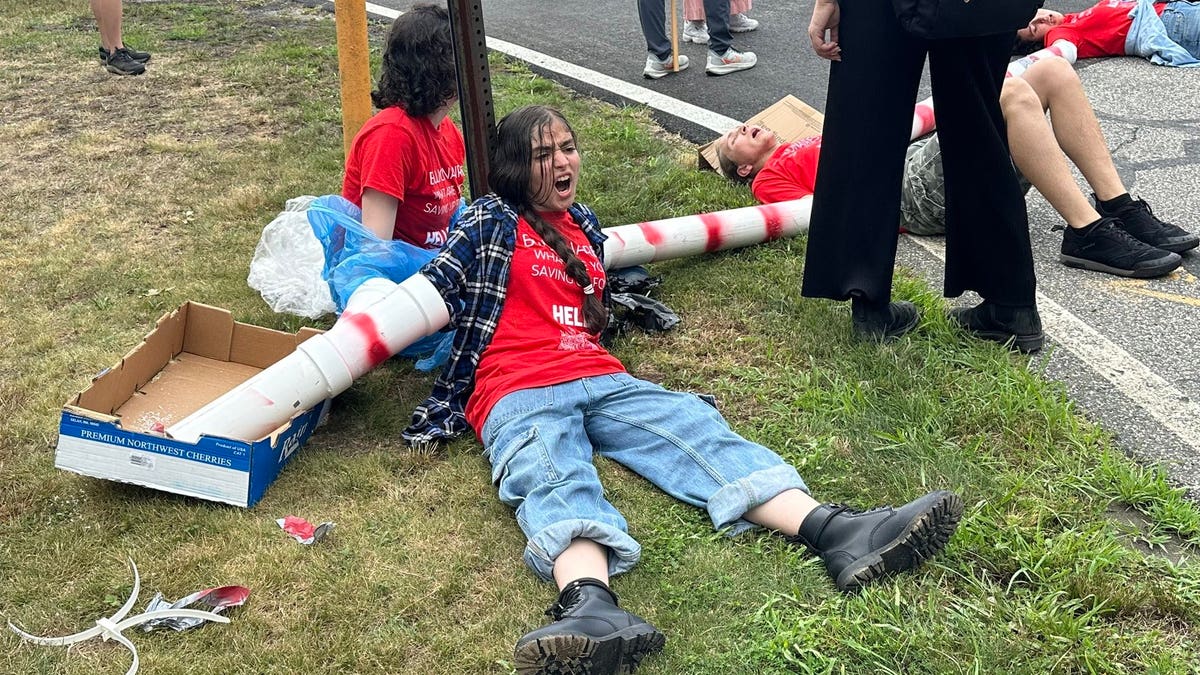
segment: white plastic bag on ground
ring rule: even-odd
[[[248,284],[260,293],[269,306],[277,313],[288,313],[311,319],[334,312],[335,308],[328,284],[322,277],[324,262],[324,251],[309,225],[306,210],[315,197],[306,195],[287,200],[283,211],[264,228],[250,265]]]

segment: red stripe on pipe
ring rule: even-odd
[[[766,230],[766,241],[774,241],[782,236],[784,228],[784,218],[779,208],[774,204],[759,205],[759,209],[764,218]]]
[[[929,106],[921,105],[915,108],[915,114],[920,120],[922,133],[926,133],[934,128],[935,120],[934,112]]]
[[[663,242],[664,238],[663,234],[658,229],[656,226],[649,222],[643,222],[638,225],[642,232],[647,242],[651,245],[657,247]]]
[[[386,344],[379,338],[377,326],[373,319],[368,314],[348,313],[343,313],[339,321],[346,321],[357,330],[367,343],[367,353],[370,360],[370,368],[374,368],[390,357],[391,353]]]
[[[720,216],[715,213],[705,213],[697,215],[705,226],[707,239],[706,238],[705,252],[712,252],[720,249],[723,242],[723,236],[722,232],[724,225]]]

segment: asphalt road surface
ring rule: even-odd
[[[1176,484],[1187,488],[1192,498],[1200,498],[1200,370],[1195,353],[1200,337],[1200,253],[1186,254],[1182,268],[1165,279],[1138,281],[1066,268],[1056,261],[1061,235],[1050,228],[1062,221],[1035,190],[1030,192],[1028,207],[1040,290],[1039,305],[1052,345],[1030,363],[1061,382],[1086,413],[1115,435],[1122,447],[1145,463],[1162,463]],[[703,73],[704,45],[681,44],[681,51],[694,61],[689,70],[653,81],[642,78],[645,52],[634,1],[547,2],[543,0],[482,0],[489,45],[530,62],[536,70],[582,92],[613,101],[647,103],[664,127],[698,143],[709,141],[722,129],[763,109],[788,93],[822,111],[829,66],[812,54],[806,33],[812,2],[756,4],[749,14],[761,22],[758,31],[734,35],[734,46],[757,53],[760,63],[751,70],[713,78]],[[1082,60],[1077,66],[1127,188],[1153,205],[1157,215],[1196,232],[1200,223],[1200,70],[1160,68],[1135,58]],[[937,287],[941,283],[941,240],[904,238],[897,262],[919,272]],[[1095,0],[1048,0],[1048,7],[1064,12],[1084,10]],[[383,0],[382,5],[403,10],[409,2]]]

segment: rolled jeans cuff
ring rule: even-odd
[[[556,522],[543,529],[528,540],[524,555],[525,562],[542,580],[553,581],[553,570],[554,562],[575,538],[588,539],[608,548],[608,570],[610,577],[629,571],[640,559],[641,547],[639,543],[622,530],[594,520],[570,519]]]
[[[793,466],[785,464],[780,465],[757,471],[726,485],[720,489],[708,500],[706,507],[715,529],[730,528],[728,534],[732,536],[758,526],[742,518],[747,511],[763,504],[786,490],[797,489],[807,493],[809,490]]]

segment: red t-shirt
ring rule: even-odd
[[[1106,56],[1119,56],[1125,54],[1125,41],[1132,23],[1129,14],[1136,6],[1137,2],[1126,0],[1105,0],[1082,12],[1065,15],[1063,23],[1049,30],[1043,39],[1046,46],[1052,45],[1057,40],[1064,39],[1076,45],[1078,52],[1078,58],[1090,58]],[[1154,3],[1154,9],[1161,16],[1166,3]]]
[[[448,116],[435,128],[427,117],[410,117],[401,107],[393,106],[381,110],[367,121],[355,137],[347,160],[342,192],[343,197],[361,207],[364,189],[370,188],[399,199],[393,237],[427,249],[440,248],[446,241],[449,221],[457,207],[462,191],[464,179],[465,146],[462,134]]]
[[[583,290],[567,274],[560,258],[536,233],[524,218],[519,218],[504,305],[495,332],[476,369],[474,390],[467,403],[465,414],[468,422],[479,434],[493,406],[504,396],[518,390],[552,385],[585,377],[624,372],[624,366],[600,345],[598,335],[588,332],[583,315]],[[566,212],[539,214],[563,235],[589,271],[596,294],[601,294],[606,284],[605,272],[585,234]]]
[[[767,204],[798,199],[813,194],[822,140],[821,136],[814,136],[783,144],[777,148],[756,176],[751,185],[752,194],[760,203]]]

